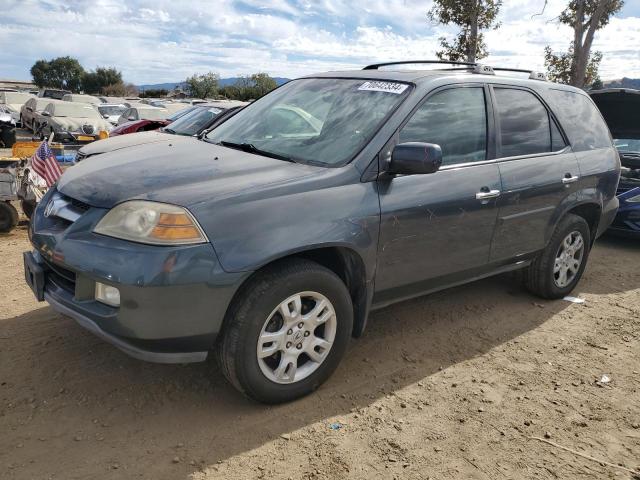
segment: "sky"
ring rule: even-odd
[[[107,0],[0,0],[0,79],[31,80],[29,69],[36,60],[68,55],[78,58],[87,71],[102,66],[113,66],[122,71],[125,80],[139,85],[181,81],[194,73],[217,72],[222,78],[265,71],[273,76],[292,78],[321,71],[357,68],[379,61],[435,58],[439,36],[455,36],[456,28],[432,24],[426,16],[432,1],[395,0]],[[542,13],[543,0],[505,0],[499,16],[501,28],[485,33],[490,56],[482,61],[488,65],[544,70],[543,53],[546,44],[556,51],[565,51],[572,38],[571,28],[558,24],[556,19],[569,0],[550,0]],[[600,74],[604,80],[626,77],[640,78],[640,0],[626,0],[625,6],[596,37],[593,48],[604,53]]]

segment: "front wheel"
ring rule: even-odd
[[[217,348],[218,359],[224,375],[234,386],[255,400],[267,403],[278,403],[292,400],[312,392],[328,378],[338,365],[346,350],[352,330],[353,308],[349,292],[340,278],[330,270],[314,262],[301,259],[296,259],[283,262],[256,274],[242,289],[227,316],[220,343]]]
[[[579,281],[585,269],[591,244],[590,229],[585,219],[577,215],[569,214],[557,226],[547,246],[537,257],[524,273],[526,287],[533,293],[544,298],[551,299],[562,298],[573,290]]]

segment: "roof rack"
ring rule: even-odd
[[[494,67],[493,70],[498,71],[516,72],[521,73],[529,73],[529,79],[536,80],[546,81],[546,76],[544,73],[531,70],[523,69],[512,68]]]
[[[503,71],[523,73],[529,73],[529,79],[535,80],[546,81],[546,77],[544,73],[529,70],[512,68],[492,67],[488,65],[477,63],[455,61],[433,60],[410,60],[408,61],[387,62],[383,63],[373,64],[364,67],[363,70],[377,70],[381,67],[399,65],[422,64],[438,64],[460,66],[465,67],[464,69],[472,70],[473,73],[489,75],[495,75],[495,71]]]

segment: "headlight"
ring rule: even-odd
[[[640,195],[637,195],[625,200],[627,201],[625,202],[634,203],[640,203]]]
[[[203,243],[208,241],[205,234],[190,213],[182,207],[156,202],[134,200],[122,203],[109,211],[99,222],[93,232],[113,237],[141,243],[161,245],[174,245]]]

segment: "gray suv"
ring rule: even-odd
[[[409,70],[386,64],[369,66],[360,71],[332,72],[294,80],[266,95],[202,137],[175,137],[105,153],[69,169],[40,202],[30,225],[33,252],[25,252],[25,277],[37,297],[135,358],[166,363],[198,362],[215,353],[225,375],[234,386],[256,400],[273,403],[290,400],[313,391],[329,377],[344,355],[350,338],[362,336],[370,311],[409,298],[501,273],[520,269],[528,290],[550,300],[569,294],[582,276],[593,241],[606,230],[616,213],[620,163],[608,129],[589,96],[578,89],[545,81],[538,73],[495,74],[501,70],[474,64],[454,64],[430,70]]]

